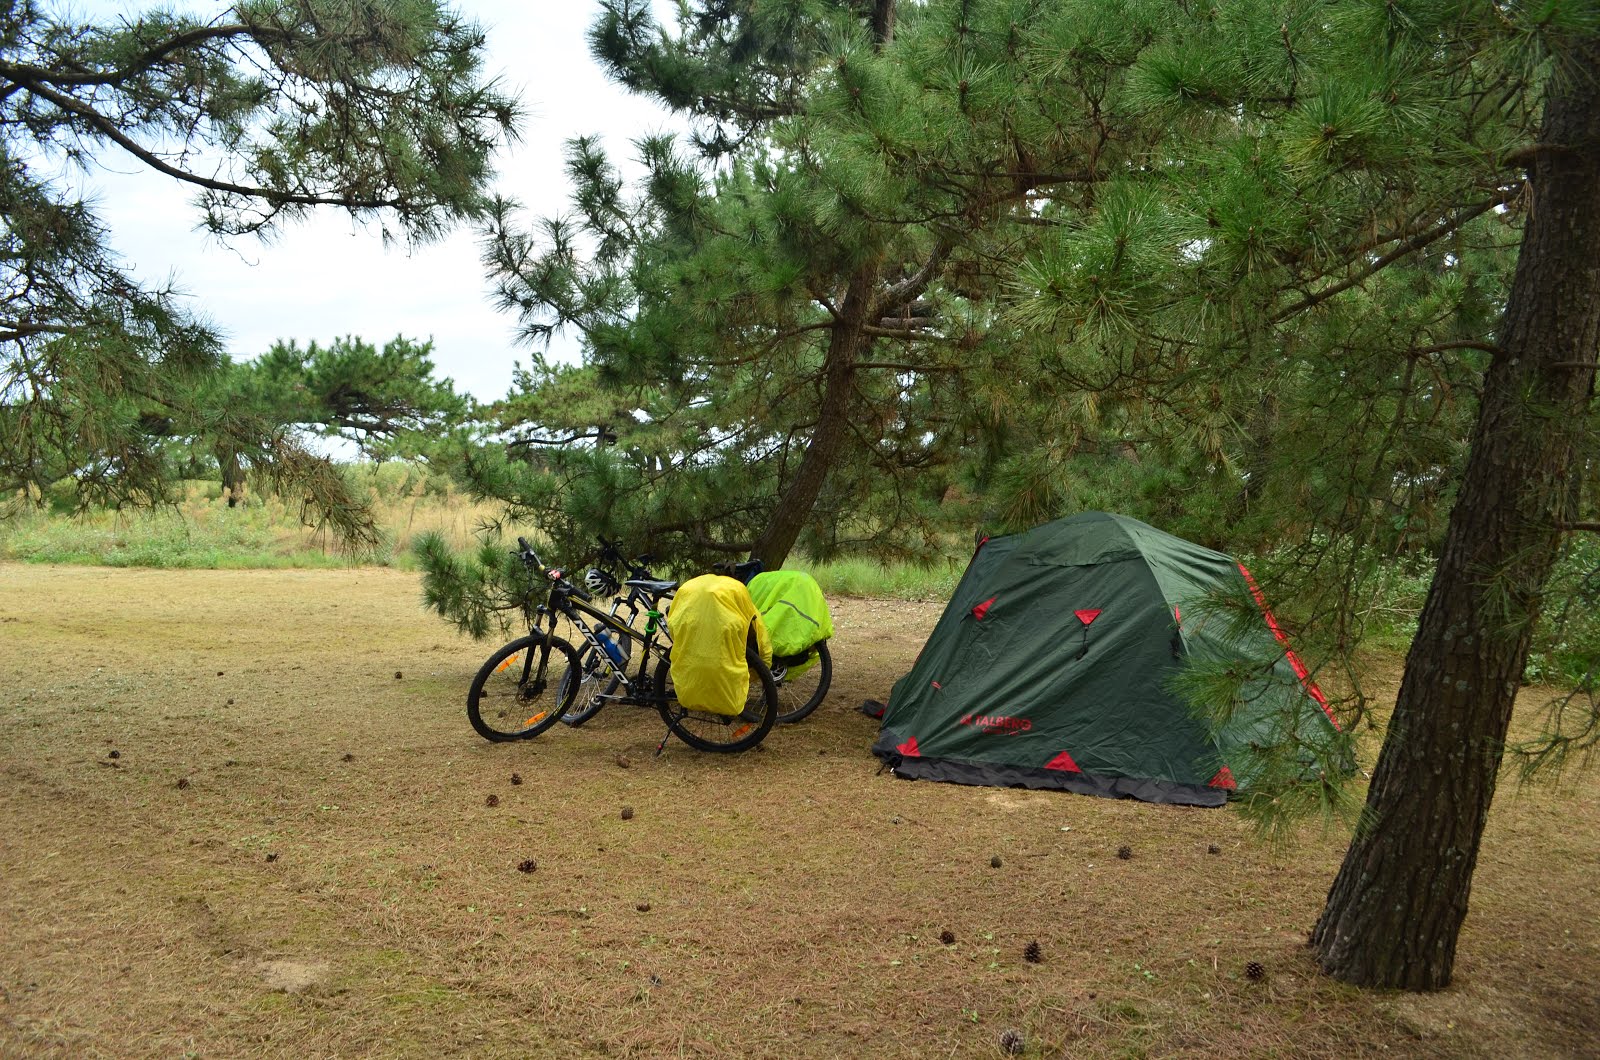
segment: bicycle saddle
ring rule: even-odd
[[[629,579],[623,583],[628,586],[636,588],[648,594],[655,595],[662,595],[674,591],[678,586],[678,582],[674,581],[643,579]]]

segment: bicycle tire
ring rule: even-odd
[[[760,711],[755,719],[687,710],[679,704],[670,686],[670,654],[663,655],[656,668],[654,686],[657,708],[670,731],[691,747],[714,753],[737,753],[750,749],[762,741],[776,722],[778,707],[777,689],[769,669],[753,650],[747,649],[747,661],[751,677],[751,691],[747,699],[746,714],[754,708]]]
[[[474,678],[468,695],[467,714],[472,727],[485,739],[498,742],[532,738],[552,726],[570,703],[562,701],[562,696],[573,694],[548,676],[560,666],[571,667],[575,662],[574,650],[565,640],[534,633],[510,642],[491,655]],[[522,653],[542,646],[548,640],[549,655],[544,667],[544,676],[530,683],[529,662],[539,657],[541,652]]]
[[[831,685],[832,672],[831,651],[824,639],[814,646],[818,658],[796,678],[790,681],[786,668],[774,666],[772,671],[779,698],[779,711],[776,721],[781,724],[793,724],[809,716],[823,702]]]
[[[598,696],[614,694],[622,682],[617,674],[592,646],[586,643],[576,652],[576,663],[562,674],[561,693],[566,694],[566,684],[577,675],[577,688],[571,698],[571,708],[560,715],[561,722],[572,727],[579,727],[596,715],[606,703]],[[624,670],[631,659],[633,638],[612,633],[613,640],[622,650],[624,657]]]

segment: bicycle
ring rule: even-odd
[[[600,593],[614,596],[610,613],[616,618],[625,607],[628,613],[626,625],[634,627],[641,612],[646,614],[671,598],[671,592],[649,596],[636,586],[656,578],[647,565],[655,558],[647,553],[628,560],[617,543],[600,536],[597,565],[585,574],[585,584]],[[796,655],[774,658],[770,668],[779,694],[778,724],[791,724],[801,721],[815,711],[831,688],[832,668],[831,652],[825,639]],[[576,727],[596,716],[618,684],[613,676],[604,691],[595,691],[608,673],[598,651],[585,644],[578,652],[578,666],[562,678],[578,681],[579,689],[573,708],[562,715],[561,722]],[[711,570],[747,583],[761,568],[759,561],[727,562],[715,564]],[[622,587],[608,567],[626,568],[631,575],[627,595],[618,595]],[[614,641],[625,657],[631,655],[633,637],[619,634]]]
[[[578,672],[578,655],[570,643],[556,635],[557,622],[564,617],[583,637],[588,648],[602,655],[621,692],[601,695],[602,701],[655,707],[672,734],[699,750],[728,753],[744,751],[758,744],[769,733],[778,712],[778,693],[770,672],[752,647],[746,651],[752,688],[743,713],[734,716],[684,708],[673,692],[670,667],[670,636],[664,617],[654,609],[638,647],[638,673],[628,675],[628,660],[606,648],[605,633],[632,636],[638,632],[593,605],[593,596],[566,579],[561,569],[547,569],[526,539],[518,538],[519,551],[512,553],[551,584],[547,600],[534,609],[528,635],[515,639],[492,654],[475,676],[468,697],[468,720],[479,734],[490,741],[530,739],[545,731],[573,706],[578,683],[550,679],[552,658],[571,672]],[[629,582],[648,596],[662,597],[676,588],[676,583],[634,578]],[[653,676],[646,676],[652,659],[656,662]]]
[[[584,585],[598,596],[612,596],[610,616],[623,622],[631,632],[615,634],[611,642],[621,651],[623,669],[631,658],[634,640],[640,636],[635,627],[642,613],[651,623],[663,617],[657,608],[670,597],[670,592],[647,593],[641,586],[648,583],[662,584],[647,566],[655,557],[644,553],[629,561],[616,544],[601,537],[597,565],[585,573]],[[574,681],[577,686],[572,708],[560,715],[562,723],[572,727],[580,726],[595,716],[621,684],[607,665],[602,651],[585,642],[577,651],[576,665],[563,673],[562,682]],[[614,566],[626,569],[630,576],[623,596],[624,586],[611,571]],[[622,617],[624,607],[628,613]]]

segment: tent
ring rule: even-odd
[[[1271,757],[1262,750],[1284,748],[1308,767],[1340,734],[1326,699],[1291,649],[1247,570],[1229,557],[1122,516],[1091,511],[981,544],[912,669],[894,685],[874,750],[903,778],[1068,791],[1162,803],[1217,806],[1255,780]],[[1237,675],[1229,703],[1211,720],[1202,720],[1172,679],[1197,661],[1190,673],[1228,668]],[[1245,627],[1218,602],[1230,596],[1254,602]]]

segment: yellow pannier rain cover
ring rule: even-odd
[[[682,583],[676,591],[668,616],[672,640],[670,675],[679,701],[687,709],[734,716],[744,711],[749,690],[750,677],[746,657],[747,636],[754,627],[758,651],[764,663],[770,664],[772,648],[768,633],[745,585],[734,578],[718,575],[703,575]]]

